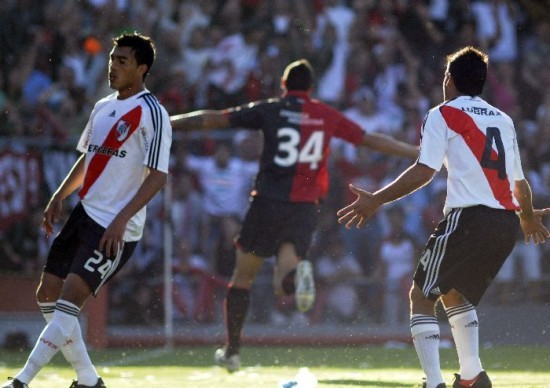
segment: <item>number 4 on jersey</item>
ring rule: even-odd
[[[503,143],[501,137],[500,130],[495,127],[488,127],[486,131],[486,140],[484,149],[482,157],[480,163],[483,168],[493,169],[498,171],[498,176],[500,180],[506,179],[506,172],[505,153]],[[497,151],[496,155],[496,159],[492,158],[491,157],[493,149],[493,143],[495,144]]]

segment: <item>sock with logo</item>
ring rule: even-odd
[[[227,341],[226,356],[230,356],[234,354],[238,354],[240,349],[240,341],[241,333],[248,310],[250,301],[250,290],[238,288],[232,286],[229,288],[225,303],[225,308],[227,336]]]
[[[35,346],[31,352],[23,369],[15,378],[28,385],[44,365],[45,366],[59,350],[61,346],[65,343],[74,329],[74,327],[78,322],[78,316],[80,309],[75,305],[67,301],[59,300],[56,304],[52,319],[46,326],[40,335]]]
[[[431,315],[417,314],[413,314],[410,319],[410,324],[413,341],[418,357],[426,377],[426,387],[430,388],[434,387],[445,382],[441,373],[439,354],[440,334],[439,324],[436,317]]]
[[[469,303],[466,303],[461,305],[447,308],[445,310],[447,316],[450,324],[459,360],[460,368],[460,372],[461,379],[469,380],[474,378],[483,370],[479,356],[479,327],[477,314],[474,306]]]
[[[73,331],[65,343],[62,345],[60,349],[66,359],[76,371],[78,383],[87,386],[91,386],[95,385],[98,379],[97,372],[90,359],[83,340],[80,326],[78,322],[74,327]],[[48,323],[52,320],[55,307],[55,303],[38,303],[41,311],[47,323]]]

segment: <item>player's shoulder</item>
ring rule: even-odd
[[[157,116],[160,114],[167,115],[167,112],[165,108],[155,95],[149,91],[145,90],[136,96],[137,101],[143,106],[145,112],[149,112],[153,116]]]

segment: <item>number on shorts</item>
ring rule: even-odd
[[[419,261],[422,266],[422,267],[425,272],[427,268],[429,263],[429,259],[431,255],[431,250],[429,249],[424,252],[424,254],[420,257]]]
[[[483,154],[480,163],[483,168],[493,169],[498,171],[498,177],[502,180],[506,178],[505,157],[505,153],[499,128],[493,127],[488,127],[486,131],[486,140]],[[495,144],[497,151],[497,159],[491,159],[491,156],[493,143]]]
[[[97,266],[102,262],[103,258],[103,254],[98,250],[93,250],[97,257],[93,257],[93,256],[88,259],[84,265],[84,268],[92,273],[96,271],[100,273],[102,280],[107,274],[112,266],[112,260],[107,260],[104,264]]]
[[[295,128],[288,127],[278,129],[277,136],[280,140],[278,147],[278,153],[273,160],[279,165],[285,167],[289,167],[297,163],[309,163],[310,169],[314,170],[318,168],[318,164],[322,159],[324,135],[324,131],[314,131],[307,140],[301,150],[299,150],[300,140],[300,134]]]

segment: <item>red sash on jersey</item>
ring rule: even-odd
[[[142,108],[138,106],[124,115],[114,124],[101,147],[107,149],[118,150],[123,145],[125,141],[129,139],[138,126],[141,120]],[[79,193],[80,198],[84,198],[90,188],[100,176],[104,170],[113,154],[95,153],[90,159],[84,180],[84,183]]]
[[[477,160],[481,162],[486,141],[486,136],[477,126],[472,118],[466,113],[459,109],[445,105],[440,108],[440,111],[449,128],[461,136],[476,158]],[[512,210],[517,210],[520,208],[513,203],[513,201],[508,179],[499,179],[497,170],[480,166],[486,177],[495,198],[505,209]],[[499,155],[493,150],[491,150],[491,159],[497,159]]]

